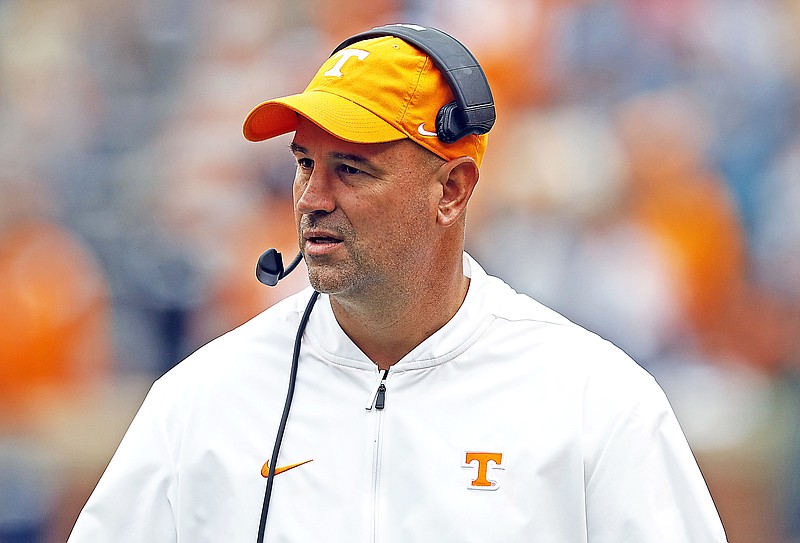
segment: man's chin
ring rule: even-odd
[[[341,270],[333,266],[319,265],[312,264],[308,266],[308,275],[309,281],[313,288],[319,292],[327,294],[336,294],[346,291],[351,285],[349,279],[352,278],[352,273],[348,274]]]

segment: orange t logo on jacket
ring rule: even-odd
[[[477,477],[471,481],[469,488],[479,490],[495,490],[499,487],[499,483],[488,478],[488,471],[490,462],[494,464],[494,469],[504,469],[501,465],[503,454],[490,452],[466,452],[464,466],[466,468],[470,467],[473,463],[477,462]]]

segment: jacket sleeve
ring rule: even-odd
[[[585,478],[588,542],[593,543],[724,543],[726,538],[721,522],[702,475],[671,407],[661,388],[649,374],[637,367],[635,371],[604,376],[587,387],[584,415]]]
[[[177,538],[173,512],[177,493],[176,475],[168,430],[169,421],[158,382],[152,388],[130,426],[108,466],[77,520],[67,543],[162,543],[175,542]]]

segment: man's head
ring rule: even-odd
[[[429,288],[445,275],[460,271],[465,209],[478,177],[478,169],[486,144],[486,134],[469,134],[452,143],[446,143],[436,135],[439,108],[453,101],[453,91],[429,56],[399,38],[382,36],[350,44],[329,58],[303,93],[264,102],[255,108],[245,120],[244,133],[249,140],[258,141],[294,131],[295,136],[291,146],[298,165],[293,190],[300,247],[307,264],[312,285],[319,290],[344,297],[370,294],[411,296],[416,284]]]

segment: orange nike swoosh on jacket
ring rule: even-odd
[[[280,466],[275,468],[274,474],[277,475],[284,472],[297,467],[313,461],[313,459],[309,459],[304,461],[284,466]],[[268,477],[269,469],[269,459],[264,464],[262,468],[261,473],[264,478]]]

